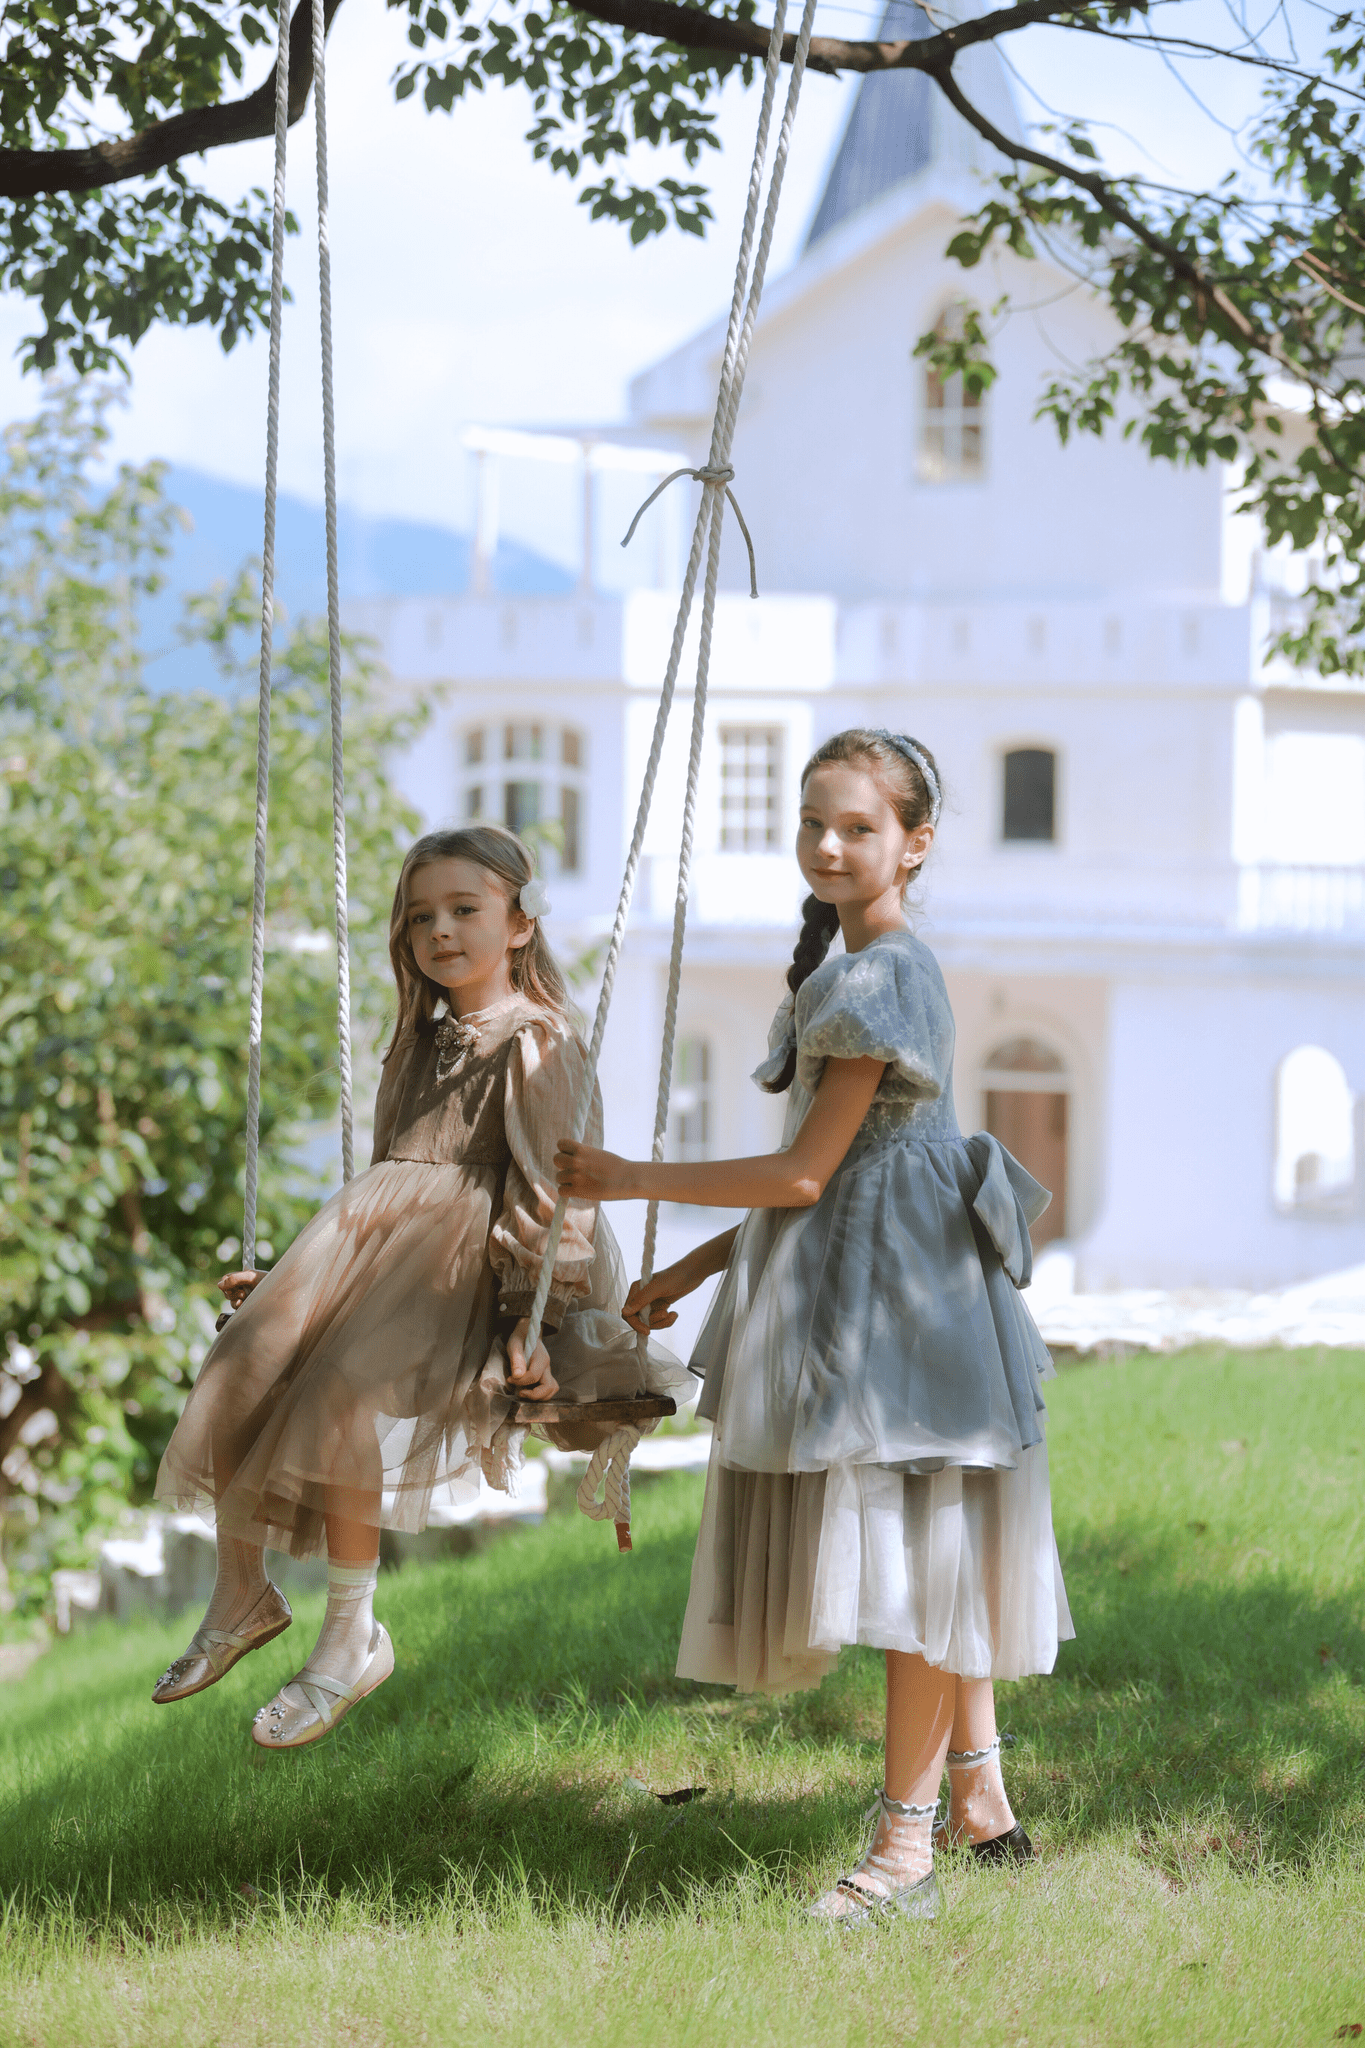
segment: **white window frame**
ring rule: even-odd
[[[770,854],[780,850],[784,844],[783,811],[787,737],[785,725],[762,720],[728,721],[719,728],[719,850],[725,853]],[[767,772],[755,776],[750,765],[751,743],[761,737],[766,744]],[[727,800],[738,788],[738,805]]]
[[[508,792],[515,785],[535,788],[537,817],[522,824],[520,833],[536,846],[546,874],[580,877],[587,872],[587,734],[579,727],[552,718],[490,716],[462,728],[458,741],[458,813],[461,824],[494,823],[515,829]],[[564,865],[561,849],[544,825],[563,825],[566,795],[576,813],[572,865]],[[529,751],[518,751],[524,734]]]
[[[975,483],[984,480],[987,469],[987,393],[969,393],[961,376],[944,379],[932,363],[923,359],[919,384],[914,472],[919,482],[934,485],[957,482]],[[959,300],[943,308],[933,330],[939,334],[950,334],[954,326],[960,328],[966,308]],[[966,451],[969,431],[975,438],[975,453],[970,458]],[[938,445],[931,448],[931,437]]]

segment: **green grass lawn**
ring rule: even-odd
[[[1342,1354],[1200,1352],[1069,1370],[1049,1391],[1057,1531],[1078,1631],[1053,1676],[999,1688],[1010,1791],[1043,1856],[1022,1873],[940,1859],[945,1909],[938,1922],[851,1933],[809,1926],[800,1909],[852,1856],[880,1763],[880,1659],[851,1651],[819,1692],[768,1703],[681,1684],[671,1675],[702,1487],[689,1476],[637,1486],[635,1554],[618,1560],[609,1530],[564,1513],[461,1559],[384,1578],[377,1603],[398,1648],[396,1676],[322,1745],[294,1756],[263,1755],[247,1739],[250,1716],[303,1657],[322,1601],[301,1602],[297,1627],[199,1699],[157,1710],[147,1694],[193,1624],[93,1631],[61,1645],[0,1694],[0,2043],[160,2044],[583,2043],[621,2048],[764,2043],[1317,2043],[1365,2019],[1365,1358]],[[653,1794],[704,1784],[706,1796],[669,1807]]]

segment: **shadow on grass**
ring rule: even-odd
[[[64,1650],[68,1683],[32,1711],[33,1772],[2,1818],[0,1889],[38,1907],[64,1900],[81,1923],[159,1924],[167,1910],[215,1921],[267,1898],[315,1889],[416,1909],[453,1883],[488,1897],[523,1876],[540,1903],[638,1913],[753,1870],[802,1875],[846,1855],[879,1764],[881,1658],[853,1651],[818,1693],[748,1701],[671,1676],[693,1545],[692,1496],[682,1496],[628,1565],[608,1557],[592,1531],[552,1522],[479,1558],[408,1572],[383,1583],[380,1604],[400,1649],[396,1677],[320,1746],[286,1757],[256,1752],[246,1737],[250,1712],[296,1667],[300,1644],[275,1644],[202,1698],[160,1711],[146,1702],[153,1669],[116,1681]],[[1318,1599],[1253,1558],[1238,1581],[1190,1577],[1189,1546],[1121,1529],[1090,1540],[1066,1561],[1079,1641],[1064,1647],[1055,1676],[1000,1687],[1001,1720],[1018,1738],[1007,1772],[1017,1807],[1048,1854],[1122,1835],[1177,1883],[1209,1855],[1261,1872],[1305,1862],[1364,1818],[1365,1632],[1347,1599]],[[670,1808],[628,1782],[650,1752],[699,1759],[708,1793]]]

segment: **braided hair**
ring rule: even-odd
[[[942,805],[941,781],[933,754],[914,739],[882,729],[853,727],[835,735],[815,751],[802,770],[801,788],[817,768],[832,763],[865,764],[894,809],[903,828],[911,832],[926,824],[936,824]],[[786,979],[793,996],[823,961],[839,928],[838,908],[810,894],[803,903],[803,923]],[[768,1087],[768,1093],[786,1093],[796,1074],[796,1052],[792,1046],[780,1075]],[[919,864],[907,876],[907,884],[919,873]]]

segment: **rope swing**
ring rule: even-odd
[[[752,597],[758,596],[753,546],[733,491],[730,452],[764,282],[815,15],[816,0],[805,0],[761,226],[759,212],[786,17],[786,0],[777,0],[765,65],[764,84],[708,459],[699,469],[677,469],[642,504],[621,545],[628,544],[644,510],[670,483],[689,475],[703,486],[628,857],[609,943],[588,1057],[573,1116],[572,1137],[580,1141],[586,1128],[609,1010],[704,548],[706,563],[652,1157],[662,1161],[665,1148],[700,768],[725,503],[729,499],[748,546]],[[640,1422],[673,1412],[673,1403],[644,1396],[634,1402],[590,1404],[579,1416],[611,1408],[616,1426],[599,1445],[578,1492],[579,1506],[594,1519],[614,1519],[621,1550],[630,1549],[629,1461],[642,1432],[623,1410],[637,1410]],[[538,1340],[567,1207],[562,1195],[554,1209],[525,1341],[528,1357]],[[648,1203],[641,1278],[652,1278],[657,1240],[658,1202]],[[535,1405],[527,1403],[518,1408],[517,1421],[534,1427]],[[595,1498],[599,1483],[606,1489],[602,1503]],[[647,1339],[640,1339],[642,1373]]]
[[[244,1270],[255,1269],[263,1021],[266,879],[272,694],[278,436],[286,218],[286,165],[289,109],[289,0],[277,0],[273,209],[260,649],[247,1121],[242,1259]],[[335,921],[343,1181],[355,1173],[329,229],[324,0],[312,0],[312,55],[316,131]]]
[[[685,475],[702,486],[676,619],[585,1066],[572,1118],[572,1137],[582,1140],[592,1100],[609,1011],[703,555],[706,561],[652,1156],[663,1160],[672,1071],[725,504],[732,507],[749,555],[750,596],[758,598],[755,548],[732,487],[735,473],[729,456],[760,304],[814,21],[816,0],[805,0],[765,202],[761,205],[788,0],[776,0],[708,459],[698,467],[676,469],[644,500],[621,545],[629,544],[644,512],[667,487]],[[277,0],[274,167],[244,1218],[243,1268],[255,1269],[267,874],[276,513],[289,95],[289,0]],[[354,1176],[350,994],[329,227],[324,0],[312,0],[339,1062],[343,1181]],[[671,1399],[642,1394],[635,1398],[574,1405],[523,1402],[514,1410],[516,1424],[592,1445],[591,1461],[577,1494],[586,1515],[615,1522],[621,1550],[630,1549],[629,1460],[645,1429],[675,1408]],[[554,1207],[525,1340],[528,1357],[538,1341],[565,1217],[564,1197]],[[657,1243],[658,1201],[647,1208],[641,1278],[652,1278]],[[648,1339],[640,1337],[641,1381]]]

